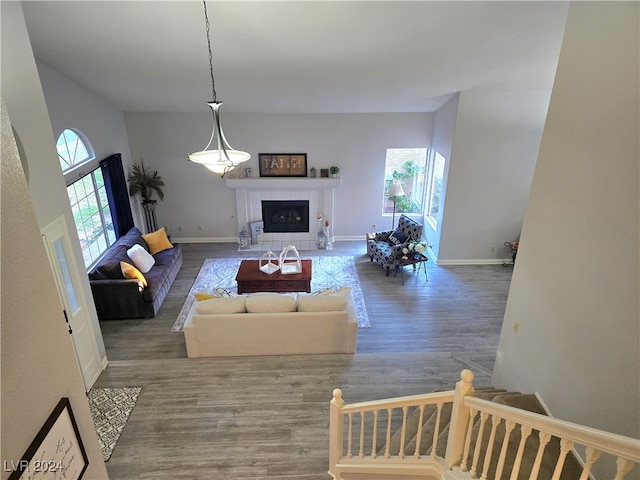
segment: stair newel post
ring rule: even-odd
[[[464,405],[464,397],[474,395],[474,389],[472,383],[475,375],[470,370],[466,369],[461,372],[460,381],[456,383],[450,426],[449,435],[447,441],[447,447],[445,457],[445,468],[448,470],[461,462],[464,448],[465,437],[470,419],[469,408]]]
[[[344,424],[342,412],[342,408],[344,404],[342,397],[342,391],[339,389],[334,389],[333,393],[333,397],[330,403],[330,431],[329,460],[329,473],[335,478],[340,478],[335,470],[337,464],[343,453],[343,442]]]

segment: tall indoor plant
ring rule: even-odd
[[[131,171],[128,177],[130,197],[140,193],[142,200],[142,206],[145,218],[147,233],[155,232],[158,229],[155,211],[156,200],[152,199],[153,192],[156,192],[161,201],[165,197],[162,188],[165,184],[157,170],[146,169],[141,159],[140,164],[133,164]]]
[[[130,197],[140,193],[143,205],[149,203],[156,203],[156,201],[151,199],[154,191],[155,191],[160,199],[161,200],[165,197],[162,188],[165,184],[161,176],[158,175],[158,171],[146,168],[141,160],[140,164],[133,164],[132,167],[131,172],[128,177]]]

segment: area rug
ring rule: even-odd
[[[114,388],[92,389],[88,394],[90,409],[95,425],[102,451],[104,462],[108,461],[136,403],[141,391],[141,387],[127,387],[123,388]]]
[[[358,324],[360,328],[368,328],[370,325],[359,279],[353,257],[341,256],[306,256],[301,258],[312,259],[312,275],[311,288],[312,292],[326,287],[337,288],[344,286],[350,286],[357,313]],[[242,258],[207,258],[204,262],[202,267],[172,328],[171,332],[181,332],[188,313],[194,301],[193,293],[203,290],[211,291],[219,286],[237,293],[237,285],[235,278],[241,262]]]

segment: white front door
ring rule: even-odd
[[[80,288],[79,270],[74,259],[69,241],[69,237],[63,216],[42,230],[42,234],[59,294],[63,307],[63,311],[73,343],[75,352],[87,392],[91,388],[101,371],[101,363],[94,332],[92,327],[85,300]]]

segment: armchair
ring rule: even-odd
[[[423,226],[407,216],[402,214],[399,219],[397,229],[393,230],[378,232],[374,233],[367,238],[367,253],[371,260],[382,265],[388,277],[390,270],[394,270],[401,266],[402,248],[407,246],[410,240],[415,240],[419,241],[421,239]]]

